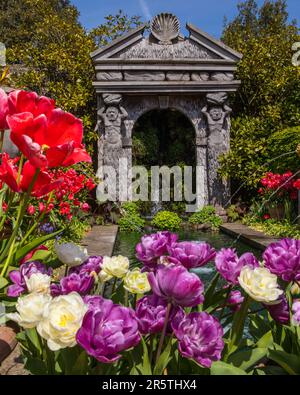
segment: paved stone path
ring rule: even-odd
[[[242,241],[258,249],[263,250],[267,247],[270,243],[278,241],[278,238],[276,238],[266,235],[262,232],[257,231],[252,229],[245,225],[240,223],[226,223],[221,226],[221,230],[226,233],[233,237],[238,237]]]
[[[89,255],[103,255],[110,256],[112,255],[115,242],[118,230],[118,226],[110,225],[112,226],[94,226],[90,232],[86,235],[82,241],[82,246],[85,246],[87,248]],[[24,367],[20,351],[20,347],[17,345],[11,353],[0,365],[0,375],[27,375],[30,373],[24,369]],[[7,346],[2,349],[6,350]],[[11,339],[10,342],[12,344]],[[0,349],[1,352],[1,346]]]
[[[97,255],[110,256],[112,255],[115,242],[118,230],[118,226],[114,225],[107,226],[94,226],[92,229],[85,237],[82,241],[82,246],[85,246],[87,248],[89,255]]]

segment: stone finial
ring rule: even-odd
[[[168,45],[172,44],[172,40],[178,38],[180,31],[180,23],[177,17],[170,13],[161,13],[153,18],[151,25],[151,32],[154,37],[158,40],[160,44]]]

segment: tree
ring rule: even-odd
[[[270,166],[263,166],[270,154],[268,143],[270,135],[288,126],[298,125],[300,121],[300,69],[292,65],[292,43],[300,41],[296,21],[289,22],[286,0],[266,0],[260,9],[255,0],[248,0],[238,4],[238,15],[231,23],[226,23],[222,38],[225,43],[243,54],[243,58],[238,66],[237,77],[242,81],[240,89],[232,99],[236,120],[233,120],[232,137],[232,146],[230,154],[222,158],[222,173],[233,178],[238,183],[244,182],[249,186],[254,186],[256,181]],[[256,174],[252,173],[256,167]]]
[[[54,98],[59,106],[81,118],[85,127],[85,141],[91,154],[98,137],[94,130],[94,125],[96,121],[96,102],[92,85],[94,77],[94,71],[90,54],[99,44],[103,45],[132,28],[140,21],[138,17],[129,18],[121,11],[115,16],[108,16],[104,24],[95,29],[89,35],[78,21],[79,11],[66,0],[5,0],[1,3],[0,28],[1,40],[7,45],[7,61],[12,67],[11,77],[15,86],[33,90],[41,94]]]
[[[107,45],[110,41],[115,39],[126,32],[141,25],[142,23],[140,17],[136,16],[130,17],[121,10],[115,15],[109,15],[105,17],[105,23],[91,30],[90,35],[97,47]]]

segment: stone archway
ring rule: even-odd
[[[174,166],[178,164],[195,167],[196,163],[195,154],[195,128],[191,120],[181,111],[172,107],[173,108],[155,108],[143,113],[134,124],[132,134],[132,151],[133,165],[138,165],[145,166],[150,170],[151,166]]]
[[[230,130],[230,109],[227,104],[228,93],[236,90],[241,82],[234,79],[236,64],[241,55],[190,24],[186,25],[190,35],[185,39],[179,32],[179,23],[176,17],[170,14],[161,14],[160,21],[166,20],[158,32],[153,22],[149,38],[144,36],[145,25],[114,41],[109,45],[96,51],[92,55],[96,71],[96,80],[94,84],[96,90],[98,103],[98,118],[97,129],[99,133],[98,168],[100,177],[102,166],[112,166],[117,172],[119,159],[126,157],[129,171],[132,165],[132,132],[134,124],[141,115],[156,108],[162,109],[173,108],[179,110],[191,121],[195,129],[196,163],[198,169],[197,188],[197,206],[201,207],[207,204],[224,205],[229,197],[229,185],[218,176],[218,157],[229,150]],[[175,21],[175,30],[167,41],[169,21]]]

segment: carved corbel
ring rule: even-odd
[[[224,127],[227,120],[232,110],[226,103],[228,98],[226,93],[221,92],[219,93],[206,94],[208,95],[206,96],[207,104],[202,108],[201,113],[205,116],[210,134],[218,132],[221,132]]]

